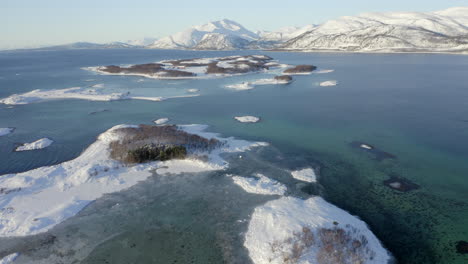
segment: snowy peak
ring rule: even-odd
[[[199,42],[203,40],[207,43],[207,38],[212,40],[217,39],[217,41],[224,42],[229,39],[242,39],[247,41],[251,41],[257,39],[258,35],[248,30],[237,22],[226,19],[212,22],[206,24],[195,26],[170,36],[165,37],[155,42],[148,47],[153,48],[161,48],[165,49],[178,48],[195,48]]]

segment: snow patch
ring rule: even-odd
[[[292,177],[298,180],[306,182],[312,183],[316,182],[317,178],[315,171],[311,168],[307,168],[305,169],[293,171],[291,173]]]
[[[286,186],[282,184],[275,180],[271,179],[259,173],[255,175],[255,178],[249,178],[237,176],[232,176],[232,180],[244,190],[249,193],[261,194],[266,195],[284,195],[287,190]]]
[[[20,151],[27,151],[32,150],[43,149],[49,146],[53,143],[53,140],[47,138],[43,138],[36,141],[29,143],[24,143],[23,145],[16,148],[15,151],[19,152]]]

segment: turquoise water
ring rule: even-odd
[[[101,83],[110,91],[129,90],[136,94],[152,96],[163,95],[184,95],[187,89],[200,89],[200,97],[175,99],[162,102],[135,101],[93,102],[78,100],[53,101],[12,107],[0,106],[0,127],[17,127],[13,134],[0,138],[0,174],[23,171],[42,166],[54,164],[76,157],[102,132],[114,125],[124,123],[136,124],[148,122],[161,117],[169,117],[173,123],[200,123],[210,125],[210,130],[230,136],[270,142],[284,158],[279,160],[269,156],[260,158],[282,168],[292,168],[306,164],[321,164],[320,192],[331,202],[361,217],[401,263],[466,263],[468,256],[455,253],[455,243],[460,240],[467,240],[468,198],[468,91],[467,80],[468,60],[466,56],[413,54],[324,54],[257,52],[211,52],[132,50],[88,50],[82,51],[30,52],[0,52],[0,97],[37,89],[57,89]],[[225,85],[269,76],[262,74],[204,80],[147,80],[140,82],[138,77],[100,76],[79,68],[88,66],[139,63],[178,58],[208,57],[250,53],[267,54],[284,63],[297,64],[313,64],[325,69],[335,69],[334,73],[297,76],[292,84],[257,86],[254,90],[237,92],[224,89]],[[407,193],[399,193],[384,186],[382,182],[392,175],[400,175],[422,186],[419,190]],[[377,161],[369,154],[350,147],[352,141],[364,141],[397,156],[395,160]],[[16,143],[32,141],[42,137],[50,137],[56,142],[45,150],[21,153],[11,152]],[[87,261],[92,264],[94,258],[116,251],[131,258],[131,247],[118,247],[110,240],[95,249]],[[124,217],[125,228],[118,229],[117,240],[134,239],[135,234],[143,234],[144,230],[131,231],[136,225]],[[252,125],[236,123],[231,117],[248,114],[262,117],[262,122]],[[141,249],[147,259],[166,251],[156,240],[154,247],[161,248],[159,253]],[[339,85],[335,87],[319,87],[318,82],[338,79]],[[180,209],[207,197],[195,193],[189,203],[180,203]],[[223,257],[220,252],[199,255],[215,260]],[[142,209],[142,215],[154,209],[150,203]],[[131,203],[136,197],[122,195],[122,200]],[[252,207],[246,207],[245,211],[236,213],[236,217],[246,215]],[[226,236],[235,241],[232,245],[240,245],[238,236]],[[176,237],[165,229],[161,236]],[[107,218],[98,214],[87,221]],[[89,112],[108,110],[90,116]],[[249,205],[260,203],[256,197]],[[168,210],[165,215],[171,215],[174,211]],[[204,252],[199,248],[190,252]]]

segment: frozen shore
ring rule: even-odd
[[[0,196],[0,237],[23,236],[45,232],[57,224],[73,216],[91,202],[106,193],[116,192],[132,186],[152,175],[152,170],[157,169],[159,173],[169,174],[174,173],[197,172],[226,169],[229,165],[219,154],[230,152],[242,152],[254,147],[267,146],[267,143],[239,140],[232,138],[221,138],[218,134],[205,131],[208,126],[198,125],[179,126],[179,129],[191,134],[198,135],[207,139],[216,139],[223,142],[221,146],[209,152],[198,152],[195,156],[180,160],[157,161],[133,165],[129,165],[110,158],[110,143],[118,141],[123,137],[121,128],[138,128],[138,126],[120,125],[114,127],[103,133],[77,158],[57,165],[39,168],[26,172],[3,175],[0,178],[0,185],[2,189]],[[198,159],[200,155],[208,157],[202,160]]]

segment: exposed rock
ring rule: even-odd
[[[301,74],[310,73],[315,70],[317,69],[317,67],[312,65],[297,65],[297,66],[285,70],[284,73],[289,74]]]
[[[458,253],[461,254],[468,254],[468,242],[466,241],[458,241],[456,247]]]
[[[381,161],[387,159],[394,159],[398,158],[394,155],[387,152],[381,150],[367,143],[358,141],[354,141],[349,145],[354,148],[365,151],[374,155],[375,159],[379,161]]]
[[[420,186],[405,178],[394,176],[393,176],[389,179],[384,181],[383,183],[388,187],[395,190],[403,192],[407,192],[421,188],[420,187]]]
[[[278,81],[290,82],[294,79],[291,76],[287,75],[283,75],[279,76],[275,76],[274,79]]]

